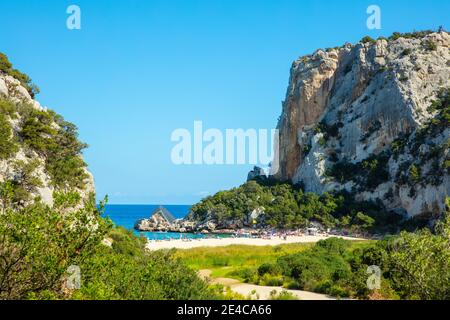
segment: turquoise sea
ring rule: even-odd
[[[159,205],[107,205],[105,209],[105,216],[110,218],[115,225],[124,227],[129,230],[133,230],[137,235],[142,234],[152,240],[179,239],[180,235],[179,233],[147,232],[139,232],[134,230],[134,225],[137,220],[144,218],[149,218],[155,209],[159,208]],[[170,211],[175,218],[184,218],[188,213],[191,206],[189,205],[164,205],[164,207]],[[204,238],[204,234],[183,234],[183,238]]]

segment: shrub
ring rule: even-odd
[[[42,182],[35,172],[40,163],[38,160],[31,160],[27,162],[21,160],[17,160],[12,165],[15,175],[11,178],[0,184],[0,189],[2,189],[1,196],[1,200],[4,208],[20,208],[27,204],[30,200],[30,194],[35,192],[37,188],[42,186]]]
[[[419,183],[421,179],[421,171],[419,167],[417,165],[413,164],[412,164],[409,170],[409,178],[412,183],[415,184]]]
[[[327,293],[332,296],[337,297],[348,297],[349,295],[348,291],[345,289],[337,285],[333,285],[328,291]]]
[[[0,232],[2,239],[0,246],[0,299],[13,299],[38,298],[43,295],[63,296],[64,276],[70,265],[80,265],[83,260],[100,241],[104,234],[106,225],[104,221],[100,220],[96,206],[92,204],[79,211],[64,215],[59,212],[41,204],[35,204],[20,210],[7,209],[0,217]],[[95,222],[96,227],[92,228]]]
[[[360,42],[365,43],[363,44],[367,43],[374,44],[376,43],[376,40],[369,36],[366,36],[362,38]]]
[[[11,125],[7,118],[0,112],[0,160],[7,159],[11,157],[18,149],[16,142],[14,141],[13,132]]]
[[[13,69],[13,67],[8,58],[5,54],[1,53],[0,54],[0,70],[8,75],[9,75],[20,81],[22,86],[27,89],[27,90],[32,98],[33,97],[37,94],[39,93],[39,88],[34,84],[32,82],[28,75],[25,74],[16,69]]]
[[[275,290],[270,293],[270,300],[298,300],[293,294],[289,292],[290,291],[283,290],[279,293],[278,294]]]
[[[248,267],[247,267],[236,270],[231,274],[234,276],[236,276],[244,280],[244,282],[251,283],[257,282],[258,278],[258,273],[257,269]]]
[[[15,115],[17,108],[15,104],[12,101],[3,99],[0,98],[0,114],[2,114],[11,118],[16,118]]]
[[[76,299],[115,299],[138,300],[186,300],[215,299],[219,297],[219,288],[212,289],[197,276],[196,272],[188,268],[179,260],[173,257],[173,252],[146,252],[142,247],[142,241],[131,233],[121,228],[111,230],[110,237],[114,240],[111,248],[99,244],[93,253],[85,261],[81,267],[83,271],[83,278],[82,287],[72,297]]]
[[[389,173],[387,167],[389,159],[389,154],[384,152],[378,155],[372,155],[363,161],[355,164],[346,161],[342,161],[335,164],[328,170],[327,175],[335,178],[339,183],[345,183],[349,181],[353,181],[363,189],[374,189],[382,183],[386,182],[389,178]]]
[[[402,56],[406,56],[411,54],[412,53],[412,49],[408,48],[407,48],[403,50],[402,55]]]
[[[278,275],[281,273],[281,269],[280,268],[277,264],[273,263],[265,263],[260,266],[259,265],[258,272],[259,276],[263,276],[267,274],[272,275]]]
[[[425,43],[425,49],[429,51],[436,51],[437,49],[437,44],[430,40],[427,40]]]
[[[325,240],[321,240],[316,243],[316,247],[319,248],[326,250],[327,253],[334,254],[338,254],[342,255],[350,246],[350,245],[349,241],[339,238],[334,237]]]
[[[325,147],[327,143],[327,139],[326,141],[325,137],[321,137],[318,141],[318,143],[321,147]]]
[[[276,287],[278,286],[282,286],[284,282],[284,280],[282,276],[275,276],[268,274],[266,274],[261,277],[260,278],[259,284],[261,285],[268,286]]]
[[[76,188],[83,189],[88,176],[85,170],[86,165],[81,156],[82,150],[88,146],[78,140],[77,127],[64,119],[52,111],[39,111],[27,105],[21,105],[18,109],[22,116],[21,130],[19,131],[19,135],[27,146],[46,158],[45,167],[51,178],[51,182],[57,189],[64,190],[70,190]]]
[[[431,33],[433,33],[433,31],[431,30],[426,30],[422,31],[418,31],[407,33],[394,32],[388,39],[392,41],[400,38],[411,39],[418,39],[422,38]]]

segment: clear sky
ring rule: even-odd
[[[239,185],[245,181],[250,165],[206,166],[175,166],[169,155],[174,144],[169,138],[175,128],[192,129],[194,120],[202,120],[205,128],[274,128],[281,111],[281,102],[284,98],[292,61],[319,48],[331,47],[357,41],[366,35],[376,37],[398,31],[402,32],[450,26],[450,0],[383,0],[328,1],[288,0],[157,0],[113,0],[1,0],[0,5],[0,51],[8,55],[16,67],[31,76],[42,90],[36,99],[78,126],[81,139],[89,144],[84,156],[95,177],[98,196],[109,195],[110,203],[128,203],[191,204],[208,194]],[[366,8],[373,3],[381,7],[382,30],[368,30],[366,26]],[[73,3],[81,8],[81,30],[67,30],[66,25],[66,9]]]

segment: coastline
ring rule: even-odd
[[[280,237],[273,237],[269,239],[255,238],[213,238],[186,240],[178,240],[162,241],[148,240],[146,248],[151,251],[155,251],[165,249],[180,249],[182,250],[203,247],[218,247],[235,245],[258,246],[275,246],[284,244],[301,243],[315,243],[319,241],[334,237],[343,238],[341,239],[356,241],[365,241],[368,239],[341,236],[327,235],[304,235],[302,236],[288,236],[284,239]]]

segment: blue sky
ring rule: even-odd
[[[449,26],[450,1],[378,0],[369,1],[245,0],[194,0],[128,1],[111,0],[35,1],[13,0],[0,2],[0,51],[8,55],[15,66],[32,77],[42,90],[36,99],[78,125],[81,139],[91,145],[85,152],[85,158],[95,177],[99,197],[109,194],[110,203],[133,203],[192,204],[207,194],[239,185],[244,182],[251,165],[205,166],[177,166],[171,163],[170,153],[174,144],[170,139],[171,132],[178,127],[192,129],[194,120],[202,120],[205,128],[274,128],[281,109],[292,61],[319,48],[333,47],[347,42],[356,42],[366,35],[376,37],[398,31],[403,32]],[[368,30],[366,26],[366,8],[373,3],[382,9],[382,30]],[[82,30],[67,30],[66,25],[66,8],[72,4],[79,5],[82,15]]]

